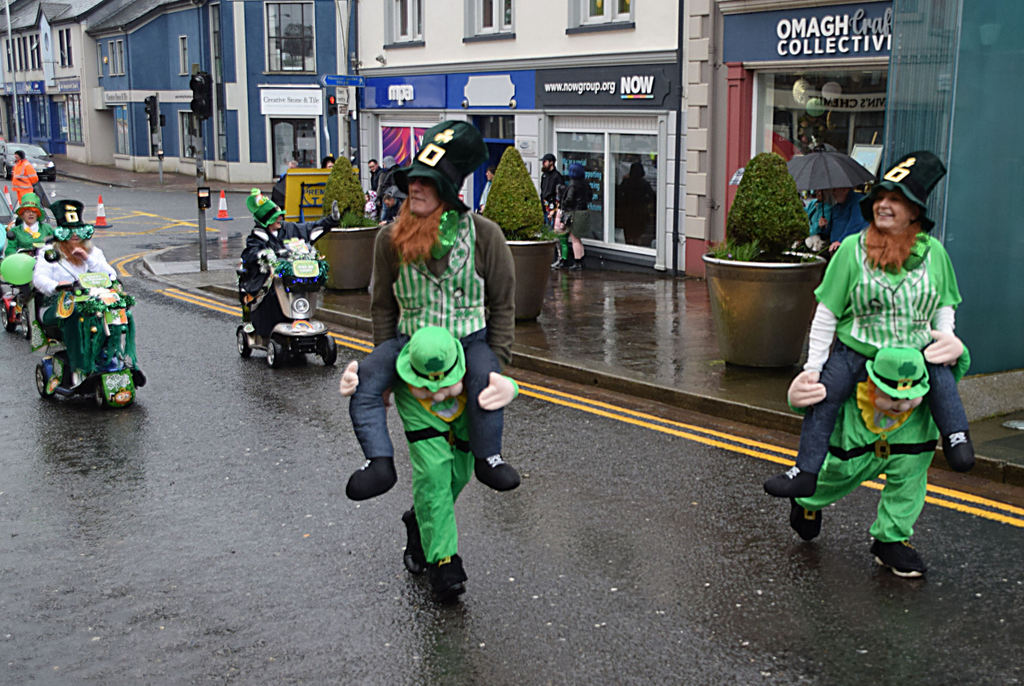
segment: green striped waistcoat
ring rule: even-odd
[[[475,229],[471,215],[467,211],[461,218],[455,243],[450,252],[448,266],[440,277],[435,276],[422,261],[400,266],[393,289],[400,311],[398,331],[409,336],[425,326],[443,327],[458,339],[486,327],[484,280],[475,271]]]
[[[851,296],[851,305],[854,317],[850,334],[853,338],[876,347],[909,347],[921,349],[931,342],[931,320],[939,306],[940,294],[932,280],[930,271],[931,253],[927,254],[917,267],[904,273],[902,278],[895,282],[882,270],[872,268],[868,265],[862,236],[857,245],[857,260],[863,267],[859,281],[855,284]]]

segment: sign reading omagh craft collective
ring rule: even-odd
[[[724,27],[724,62],[738,62],[848,58],[855,57],[886,57],[890,54],[892,38],[892,8],[890,2],[867,3],[726,15]]]

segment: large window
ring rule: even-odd
[[[121,38],[117,40],[108,41],[109,75],[124,75],[126,67],[125,63],[124,42]]]
[[[315,72],[313,2],[291,3],[267,2],[266,7],[267,53],[267,70],[272,71],[298,71]]]
[[[69,67],[73,66],[73,55],[71,37],[71,28],[58,29],[59,54],[59,62],[61,67]]]
[[[391,31],[391,41],[397,43],[423,41],[422,19],[422,0],[389,0]]]
[[[126,155],[130,154],[130,130],[127,110],[126,106],[121,105],[112,107],[114,116],[115,130],[115,151],[117,154]]]
[[[658,173],[658,138],[656,134],[596,132],[592,133],[572,132],[557,132],[558,168],[566,176],[570,164],[579,163],[584,167],[586,179],[593,193],[589,208],[591,215],[590,222],[593,232],[590,238],[607,243],[653,250],[656,246]]]
[[[197,158],[199,140],[196,135],[197,133],[197,122],[192,112],[188,111],[179,111],[179,125],[178,129],[179,137],[179,155],[181,159],[193,158]]]
[[[79,93],[66,94],[67,139],[68,142],[77,143],[83,143],[82,118],[81,97]]]
[[[756,123],[758,134],[756,152],[774,151],[788,160],[798,154],[804,154],[818,146],[831,147],[851,155],[857,145],[861,151],[866,147],[883,143],[887,81],[887,69],[857,70],[812,71],[758,74]]]
[[[40,43],[38,34],[32,34],[29,38],[29,65],[31,70],[38,70],[42,68],[42,64]]]

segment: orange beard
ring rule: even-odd
[[[893,272],[897,272],[909,256],[912,248],[915,244],[920,227],[919,223],[915,222],[911,224],[906,231],[898,234],[883,233],[871,222],[866,231],[865,244],[867,257],[873,267]]]
[[[443,203],[432,213],[424,218],[412,214],[407,201],[401,206],[397,220],[391,232],[391,240],[403,263],[411,263],[426,259],[430,255],[430,251],[433,245],[437,241],[441,215],[446,208]]]
[[[78,248],[73,247],[70,242],[57,242],[57,247],[62,256],[69,262],[74,265],[80,267],[86,263],[88,254],[91,250],[91,243],[87,241],[82,242]]]

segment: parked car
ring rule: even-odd
[[[25,154],[26,158],[33,167],[41,180],[56,181],[56,167],[46,150],[36,144],[5,141],[0,143],[0,171],[5,179],[10,179],[15,161],[14,153],[18,150],[22,150]]]

